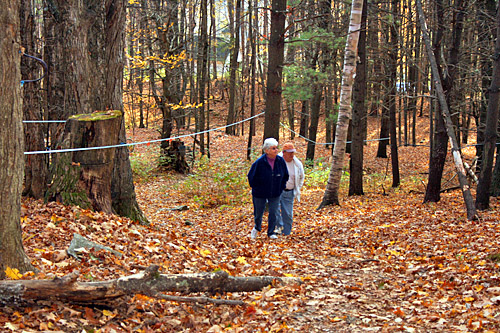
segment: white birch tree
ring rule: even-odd
[[[338,192],[344,164],[348,129],[349,123],[352,113],[352,107],[351,105],[353,84],[356,71],[356,64],[358,44],[361,22],[363,4],[363,0],[353,0],[351,10],[348,34],[345,50],[342,81],[341,84],[341,93],[340,97],[338,119],[336,128],[335,143],[332,158],[332,164],[328,180],[323,199],[318,208],[318,210],[328,205],[339,205]]]

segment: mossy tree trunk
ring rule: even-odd
[[[85,148],[80,150],[65,152],[55,156],[51,169],[52,182],[47,195],[47,200],[55,200],[68,205],[78,205],[84,208],[89,208],[107,213],[113,213],[111,193],[111,182],[115,159],[116,148],[92,149],[84,149],[96,147],[113,146],[119,144],[119,136],[122,119],[122,111],[103,111],[73,116],[68,119],[60,148],[67,149],[74,149]]]

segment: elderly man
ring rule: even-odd
[[[283,145],[283,151],[277,156],[282,156],[285,160],[289,176],[286,186],[280,197],[281,217],[279,222],[279,226],[282,230],[283,235],[290,235],[292,229],[293,217],[293,206],[295,197],[300,202],[300,192],[304,182],[304,170],[303,165],[295,155],[296,150],[292,142],[288,142]]]
[[[254,210],[254,227],[251,232],[250,236],[253,240],[261,230],[262,220],[266,204],[267,203],[269,208],[267,236],[272,239],[276,239],[275,229],[279,219],[279,208],[280,196],[285,187],[289,177],[285,160],[280,156],[278,156],[278,143],[276,139],[272,138],[268,138],[264,141],[263,148],[264,154],[253,163],[248,174],[248,180],[252,190],[252,195]]]

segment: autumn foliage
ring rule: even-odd
[[[11,271],[10,278],[51,279],[79,270],[81,281],[106,280],[139,272],[153,264],[159,265],[162,273],[173,274],[224,270],[235,276],[271,275],[300,277],[305,283],[294,286],[272,286],[258,292],[199,295],[246,302],[245,306],[204,304],[161,300],[141,295],[120,299],[106,307],[47,302],[21,308],[7,305],[0,312],[0,327],[5,331],[26,331],[49,330],[70,332],[95,331],[107,332],[200,331],[219,332],[292,331],[303,332],[328,331],[351,332],[367,330],[386,332],[470,331],[491,332],[498,330],[500,303],[498,199],[493,198],[491,210],[482,213],[479,221],[467,221],[461,191],[451,190],[443,193],[440,203],[423,204],[429,147],[400,147],[402,185],[391,189],[390,165],[386,159],[375,159],[376,143],[369,143],[365,149],[365,196],[347,197],[347,177],[343,177],[341,205],[315,210],[323,194],[329,163],[329,150],[318,145],[316,162],[306,168],[307,178],[301,202],[296,204],[293,234],[270,242],[262,232],[254,242],[248,236],[252,227],[252,208],[246,173],[251,162],[245,160],[246,139],[217,132],[212,137],[211,160],[197,156],[192,174],[182,175],[161,172],[154,167],[156,149],[153,145],[136,147],[130,159],[140,156],[142,172],[137,175],[136,192],[140,205],[151,222],[151,226],[143,226],[125,218],[57,204],[23,200],[22,224],[25,249],[39,272],[22,276]],[[65,252],[75,232],[122,253],[121,258],[104,250],[83,252],[79,261]],[[442,188],[452,188],[455,184],[452,157],[448,157]],[[136,130],[131,137],[135,142],[156,138],[155,130]],[[300,159],[305,156],[305,142],[295,139]],[[371,128],[376,129],[377,119],[371,119]],[[472,156],[473,148],[464,151]],[[254,156],[260,151],[256,145]]]

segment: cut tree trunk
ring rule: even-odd
[[[158,273],[158,266],[153,265],[143,272],[133,275],[107,281],[91,282],[77,282],[78,272],[64,277],[51,280],[16,280],[0,281],[0,304],[24,304],[42,300],[55,300],[69,302],[89,304],[105,304],[123,296],[139,294],[161,297],[160,292],[178,292],[183,294],[203,292],[214,294],[222,292],[242,292],[257,291],[273,283],[292,284],[301,284],[302,280],[298,278],[265,276],[251,277],[238,277],[230,276],[226,271],[220,271],[208,273],[167,275]]]
[[[179,173],[186,174],[189,172],[189,166],[186,160],[186,147],[183,141],[177,139],[170,142],[169,146],[165,149],[163,149],[163,155],[162,153],[163,160],[160,165],[167,170],[174,170]]]
[[[67,149],[77,149],[76,151],[64,152],[55,156],[51,171],[52,182],[47,195],[47,200],[55,200],[67,205],[78,205],[84,208],[89,208],[107,213],[113,213],[111,195],[111,182],[115,156],[115,148],[94,149],[84,149],[106,146],[114,146],[118,144],[119,134],[122,117],[122,111],[104,111],[72,116],[68,119],[60,148]],[[85,150],[77,150],[82,148]]]

